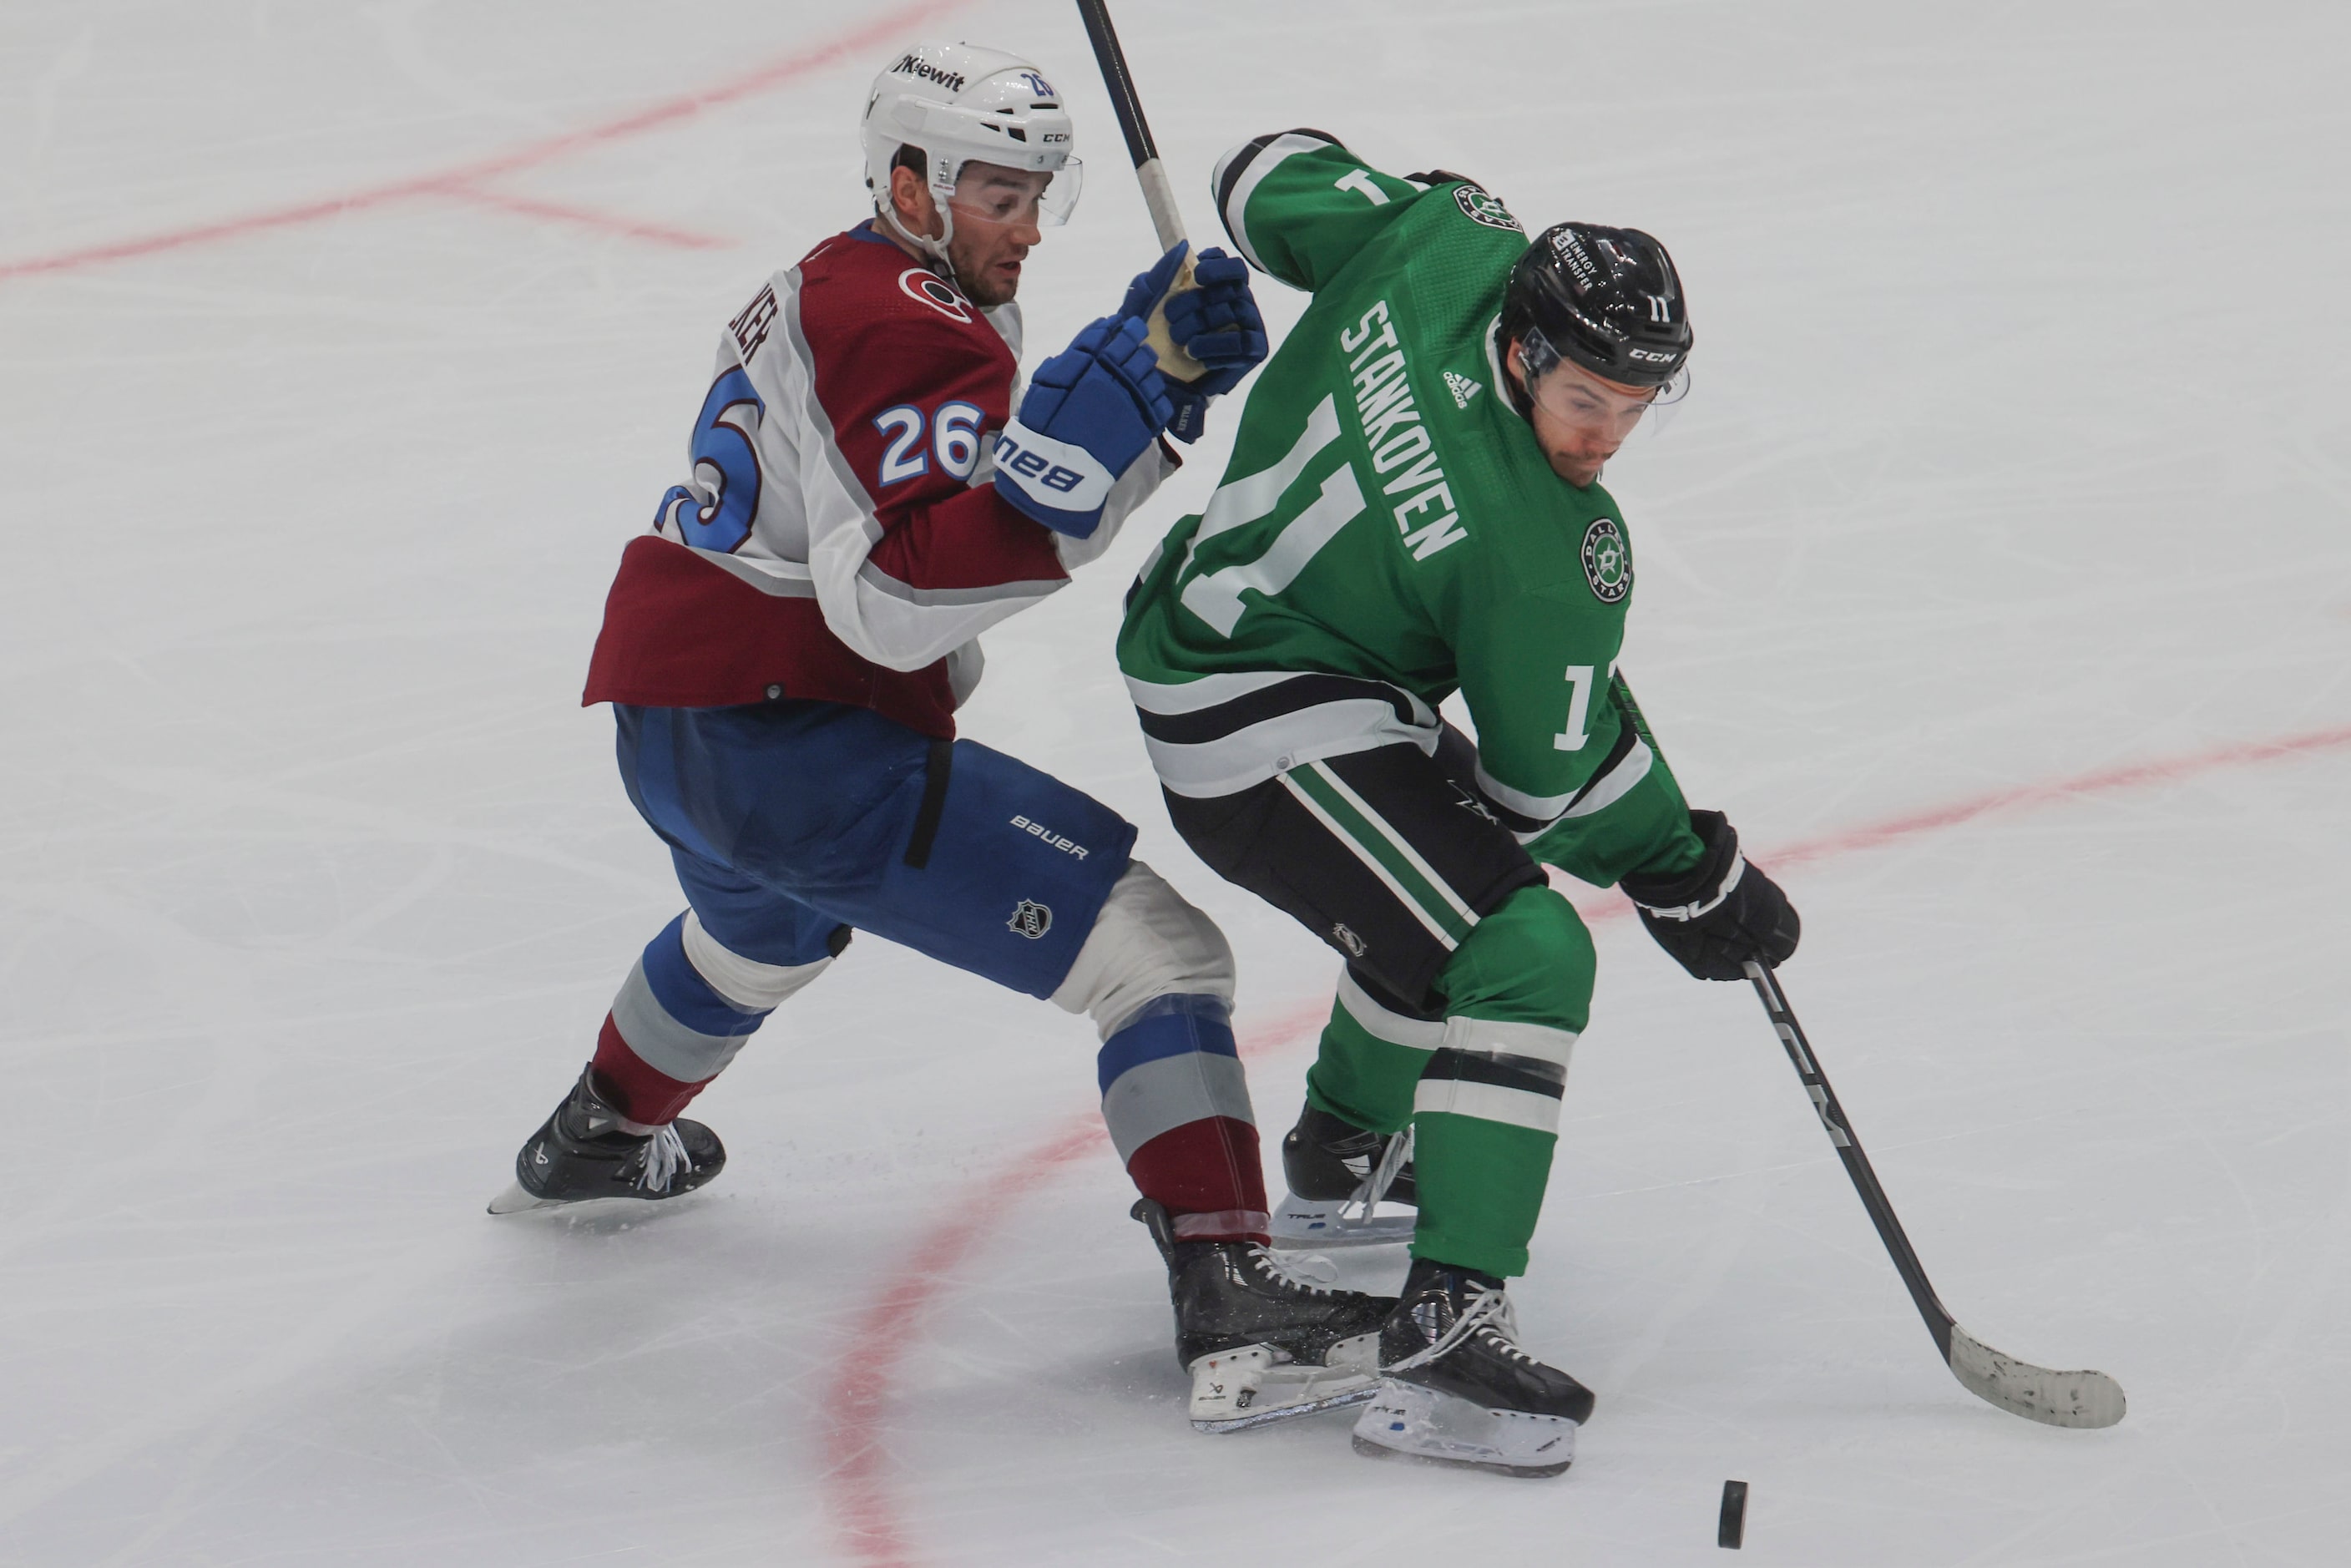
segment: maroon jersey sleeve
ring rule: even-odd
[[[950,286],[893,248],[849,241],[804,265],[778,349],[787,426],[797,438],[795,455],[810,570],[828,626],[859,654],[893,670],[927,664],[1062,585],[1069,577],[1053,535],[999,498],[986,476],[985,450],[1008,419],[1017,362],[998,331]]]

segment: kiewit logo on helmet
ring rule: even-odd
[[[955,93],[960,93],[966,86],[965,78],[960,73],[946,70],[935,66],[909,52],[891,68],[892,74],[904,74],[934,82]]]

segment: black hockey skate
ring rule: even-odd
[[[1270,1231],[1274,1246],[1331,1248],[1410,1240],[1416,1222],[1416,1196],[1409,1131],[1387,1136],[1364,1128],[1308,1104],[1282,1144],[1282,1161],[1290,1194],[1275,1209]]]
[[[1378,1333],[1395,1300],[1328,1288],[1292,1277],[1275,1263],[1266,1248],[1247,1241],[1179,1241],[1163,1205],[1142,1198],[1131,1212],[1146,1225],[1166,1264],[1176,1327],[1176,1357],[1194,1378],[1188,1415],[1196,1430],[1233,1431],[1363,1401],[1375,1390]]]
[[[1527,1477],[1557,1476],[1572,1463],[1576,1431],[1594,1408],[1594,1395],[1568,1375],[1534,1359],[1516,1344],[1513,1317],[1501,1281],[1476,1271],[1416,1259],[1401,1298],[1384,1326],[1380,1343],[1381,1385],[1355,1424],[1353,1442],[1359,1452],[1377,1456],[1401,1454]]]
[[[627,1132],[622,1116],[597,1092],[592,1067],[584,1071],[569,1094],[517,1154],[515,1184],[490,1202],[489,1213],[501,1215],[606,1197],[658,1200],[677,1197],[706,1184],[722,1170],[726,1156],[720,1139],[706,1125],[682,1118],[646,1134]]]

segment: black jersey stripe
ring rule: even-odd
[[[1220,218],[1228,233],[1237,246],[1240,243],[1236,228],[1237,215],[1230,211],[1229,201],[1247,171],[1272,142],[1287,135],[1311,136],[1335,146],[1339,141],[1327,133],[1309,128],[1296,128],[1286,131],[1267,133],[1255,138],[1227,165],[1215,194]]]
[[[1311,707],[1340,701],[1374,699],[1387,703],[1405,725],[1421,724],[1409,695],[1385,683],[1325,674],[1307,674],[1245,694],[1223,704],[1182,714],[1162,714],[1137,708],[1141,726],[1147,737],[1169,744],[1202,744],[1218,740],[1242,728]]]
[[[1477,1052],[1447,1047],[1436,1051],[1419,1076],[1423,1080],[1453,1080],[1482,1083],[1562,1100],[1567,1070],[1560,1063],[1504,1052]]]

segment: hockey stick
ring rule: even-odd
[[[2046,1425],[2080,1428],[2107,1427],[2122,1420],[2126,1407],[2123,1390],[2114,1378],[2097,1371],[2057,1371],[2017,1361],[1988,1347],[1959,1327],[1933,1289],[1776,978],[1758,962],[1749,961],[1743,967],[1886,1249],[1952,1374],[1972,1394],[2010,1413]]]
[[[1129,152],[1163,253],[1186,237],[1171,183],[1159,156],[1104,0],[1078,0],[1078,6]],[[1207,373],[1207,367],[1173,342],[1165,319],[1164,300],[1149,319],[1147,341],[1156,353],[1161,372],[1189,383]],[[1194,288],[1192,257],[1187,254],[1168,293]]]

